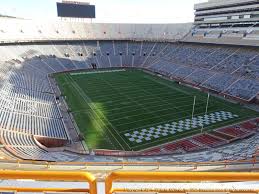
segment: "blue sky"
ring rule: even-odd
[[[89,0],[88,2],[96,5],[96,18],[93,22],[100,22],[131,23],[170,23],[193,22],[193,7],[194,3],[203,2],[207,0]],[[56,0],[2,0],[0,8],[0,13],[3,14],[10,15],[27,18],[48,19],[56,19]]]

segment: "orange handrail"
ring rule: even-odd
[[[223,193],[230,194],[228,193],[238,194],[236,193],[245,194],[252,194],[250,193],[258,194],[259,190],[259,189],[254,189],[256,190],[250,189],[237,189],[239,190],[231,189],[161,189],[157,188],[159,189],[113,189],[113,193],[126,193],[128,194],[130,192],[137,193],[141,193],[145,192],[150,193],[160,193],[179,194],[187,194],[191,192],[198,193]]]
[[[45,172],[39,171],[25,171],[5,170],[0,170],[0,179],[12,179],[16,180],[17,179],[22,179],[37,180],[42,181],[46,180],[51,181],[73,181],[88,182],[89,186],[89,194],[97,194],[97,189],[96,178],[91,174],[87,172],[73,172],[53,171],[43,171]]]
[[[122,188],[113,189],[112,186],[113,182],[120,181],[120,182],[131,181],[137,182],[140,181],[148,182],[151,181],[168,182],[177,181],[175,182],[182,181],[259,181],[259,173],[251,173],[231,172],[113,172],[105,179],[105,188],[106,194],[111,194],[115,192],[129,192],[133,190],[127,189],[120,189]],[[158,192],[162,189],[147,189],[143,191],[150,192]],[[257,190],[252,190],[249,192],[257,192]],[[170,192],[177,191],[175,190],[170,190]],[[165,192],[164,190],[161,191]],[[141,189],[138,190],[141,191]]]
[[[83,188],[78,189],[74,189],[58,188],[30,188],[32,187],[28,188],[12,187],[0,187],[0,191],[8,191],[25,192],[41,193],[46,192],[58,192],[67,193],[65,192],[74,193],[89,193],[89,189],[81,189]]]
[[[105,178],[105,190],[106,194],[111,194],[115,192],[157,192],[170,193],[175,192],[179,193],[194,192],[224,192],[245,193],[243,192],[252,193],[258,193],[259,189],[242,190],[228,189],[160,189],[145,189],[141,188],[137,189],[132,189],[112,188],[112,184],[117,181],[124,182],[132,182],[130,181],[139,182],[149,182],[153,181],[162,182],[166,182],[193,181],[259,181],[259,173],[237,172],[113,172]],[[44,173],[41,171],[20,171],[0,170],[0,179],[20,179],[56,181],[79,181],[83,182],[87,181],[89,184],[89,189],[79,189],[57,188],[30,188],[8,187],[0,187],[0,190],[5,190],[23,192],[88,192],[91,194],[97,194],[97,186],[95,177],[89,173],[85,172],[73,172],[51,171],[44,171]]]

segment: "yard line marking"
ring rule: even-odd
[[[113,94],[109,95],[111,94],[107,94],[105,95],[98,95],[97,94],[96,99],[100,100],[104,99],[106,100],[108,98],[116,99],[118,98],[113,98],[113,96],[117,97],[117,95]],[[142,95],[144,94],[140,95],[137,95],[140,93],[138,92],[134,91],[136,92],[123,92],[128,95],[132,95],[138,97],[144,97],[148,95]],[[184,95],[173,95],[169,93],[159,93],[159,95],[167,95],[171,97],[186,96]],[[154,96],[158,96],[158,91],[155,95],[154,93]],[[104,92],[106,91],[101,91]]]
[[[70,78],[71,82],[74,87],[85,101],[88,105],[88,101],[92,102],[91,101],[91,99],[87,97],[86,96],[83,92],[79,90],[80,88],[72,78]],[[114,138],[119,144],[123,150],[124,148],[117,139],[118,138],[114,137],[113,132],[112,134],[108,128],[106,128]],[[97,114],[96,115],[99,119],[99,120],[103,122],[104,126],[106,125],[99,116],[96,112],[96,111],[93,110],[93,113]],[[112,146],[115,148],[116,148],[114,145]],[[91,108],[90,104],[89,107]],[[111,139],[110,142],[112,142]],[[105,133],[103,130],[102,131]],[[109,138],[108,136],[107,138]]]
[[[171,109],[174,109],[174,107],[170,108],[162,109],[153,110],[152,112],[152,110],[148,113],[152,113],[150,112],[155,113],[163,111],[168,110],[174,111]],[[141,114],[138,114],[134,115],[127,116],[129,117],[133,116],[132,117],[143,115]],[[113,121],[120,120],[120,118],[115,118],[117,119],[110,119],[110,121]],[[190,105],[180,106],[182,107],[191,106],[191,103]],[[135,110],[133,111],[128,111],[131,112],[135,112],[139,110]],[[120,111],[120,113],[118,114],[120,114],[124,113]],[[168,114],[172,115],[172,113],[168,113]],[[162,118],[162,116],[166,116],[164,115],[161,116],[161,113],[160,115]],[[159,107],[159,106],[155,106],[158,107]],[[126,113],[128,112],[123,112]],[[161,106],[163,105],[159,105]],[[179,113],[178,111],[177,113]]]
[[[81,94],[83,98],[87,103],[88,101],[92,102],[90,98],[87,96],[86,95],[83,91],[79,91],[81,90],[80,86],[77,85],[76,81],[75,83],[71,78],[71,80],[75,86],[78,86],[76,87],[74,88],[77,89],[78,92],[81,93]],[[127,143],[121,136],[114,127],[109,121],[109,120],[104,117],[106,116],[102,117],[105,118],[105,121],[110,124],[114,131],[115,131],[128,147],[130,150],[131,148]],[[118,140],[113,134],[110,130],[108,126],[106,129],[108,129],[108,130],[114,138],[119,144],[124,151],[124,148]],[[102,122],[104,121],[101,119],[100,118],[96,111],[93,108],[93,111]],[[95,107],[94,103],[93,106]],[[89,106],[91,107],[90,104]]]
[[[177,105],[179,104],[188,103],[191,101],[187,101],[183,100],[185,101],[180,101],[175,103],[171,103],[167,101],[169,103],[162,104],[157,101],[141,101],[143,102],[142,104],[146,106],[150,106],[153,104],[155,105],[151,107],[153,108],[159,107],[161,106],[165,106],[165,104],[167,104],[173,107],[174,106],[181,108],[186,106],[190,106],[189,105],[179,106]],[[109,108],[111,106],[112,107],[114,107],[113,104],[120,105],[118,106],[122,108],[120,109],[132,108],[136,107],[137,109],[138,107],[136,104],[134,105],[127,103],[129,104],[125,105],[125,101],[112,101],[112,103],[111,104],[107,104],[107,101],[105,105],[105,106],[107,106],[105,107],[110,109],[106,111],[109,112],[113,112],[111,111],[116,110],[119,108]],[[201,104],[205,104],[203,101],[202,103],[198,103]],[[103,103],[105,103],[104,101]],[[189,104],[191,105],[193,104]],[[156,105],[157,104],[159,105]]]
[[[129,114],[133,112],[137,112],[139,110],[133,109],[135,110],[126,110],[126,107],[131,107],[131,108],[135,106],[126,106],[125,108],[125,106],[122,108],[118,108],[110,109],[110,108],[106,111],[107,113],[111,112],[115,110],[119,111],[118,112],[117,114],[121,115],[125,113],[129,113]],[[81,110],[71,112],[74,113],[88,112],[88,110],[87,109],[83,109]],[[173,109],[173,107],[171,108],[157,109],[156,112],[160,112],[160,111]],[[160,104],[157,106],[152,106],[152,108],[156,108],[161,106],[165,106],[164,104]],[[191,103],[190,105],[179,106],[177,107],[181,108],[188,106],[191,106]],[[117,119],[108,119],[111,121],[112,121]],[[198,104],[196,105],[199,105],[204,104],[202,103]],[[115,114],[117,113],[113,114],[113,115],[117,115]],[[138,115],[134,115],[132,116],[136,116]],[[124,118],[126,117],[121,117]],[[123,111],[124,110],[126,111]]]
[[[94,107],[89,107],[94,109],[101,122],[105,123],[105,119],[109,122],[112,127],[115,131],[117,133],[122,133],[116,125],[115,129],[113,126],[114,121],[120,124],[120,121],[126,120],[126,118],[135,117],[141,116],[135,109],[134,111],[134,106],[139,107],[143,111],[148,110],[151,116],[147,118],[149,120],[155,118],[164,117],[156,121],[159,121],[170,118],[166,116],[169,115],[173,116],[179,114],[181,110],[184,116],[185,115],[189,114],[187,108],[192,105],[187,105],[189,97],[197,93],[201,95],[198,95],[200,103],[197,104],[198,107],[195,115],[199,115],[204,114],[205,108],[202,112],[203,106],[203,101],[205,104],[205,99],[203,95],[199,93],[192,90],[188,91],[188,88],[181,88],[181,84],[179,87],[164,83],[154,78],[149,78],[147,79],[165,86],[160,89],[156,84],[148,84],[148,86],[143,82],[138,82],[142,79],[128,79],[130,80],[123,79],[120,84],[112,84],[117,80],[112,78],[108,79],[108,83],[104,83],[106,81],[98,78],[97,79],[101,84],[90,84],[96,80],[89,80],[88,84],[90,89],[88,91],[93,91],[93,95],[97,95],[93,98],[95,103],[96,102],[104,103],[107,110],[106,114],[107,113],[116,119],[108,119],[105,114],[103,119],[100,113],[99,115],[100,108]],[[215,100],[215,106],[211,105],[209,109],[215,111],[215,108],[223,105],[225,103],[220,100]],[[111,91],[111,95],[109,94],[109,90],[107,90],[109,84],[118,91],[124,94],[119,96],[117,92]],[[222,107],[222,108],[218,110],[224,110],[231,111],[227,108],[230,108],[238,113],[230,104],[227,104],[226,108]],[[128,105],[124,106],[125,99],[130,99],[133,103],[133,105]],[[175,110],[182,109],[173,114],[171,113],[166,114],[166,110],[172,111]],[[164,114],[157,116],[152,113],[159,112]],[[124,129],[128,128],[124,121],[122,125],[117,125],[120,126],[125,126]],[[117,108],[111,108],[114,103],[118,104]],[[94,93],[95,87],[99,87],[98,92]],[[171,92],[162,92],[169,88]],[[130,147],[131,148],[139,147],[140,146],[132,145]],[[140,124],[143,119],[136,121]],[[75,111],[79,113],[83,111],[87,112],[87,110],[80,111]],[[132,107],[129,111],[124,109]],[[123,86],[128,83],[128,88]],[[109,113],[114,110],[115,114]],[[171,108],[165,108],[169,106],[168,105],[173,107]],[[145,90],[147,87],[152,87],[149,89]],[[112,101],[106,103],[106,105],[104,101]],[[170,100],[170,98],[174,98],[175,100]],[[182,106],[177,106],[182,104],[186,104]],[[185,91],[188,95],[184,95]],[[172,101],[177,101],[176,104]],[[119,135],[122,140],[125,140]],[[156,93],[154,95],[152,90]],[[178,97],[177,100],[174,97]],[[142,95],[137,95],[140,93]],[[130,116],[125,116],[128,114]],[[160,122],[161,124],[165,122]],[[151,127],[153,125],[148,125]],[[136,129],[132,129],[132,131]],[[128,90],[135,90],[131,91]],[[146,109],[144,108],[149,107]]]
[[[157,97],[157,99],[164,102],[169,105],[171,105],[171,104],[164,100],[160,97]],[[152,93],[150,93],[150,92],[145,90],[145,89],[142,88],[141,90],[144,91],[144,92],[149,94],[152,95]],[[178,107],[173,107],[178,111],[180,111],[176,108]],[[189,94],[188,96],[190,96]]]
[[[158,95],[152,95],[154,96],[148,95],[144,95],[146,96],[142,96],[136,97],[138,96],[134,97],[132,96],[130,97],[134,99],[136,98],[140,100],[143,98],[144,99],[146,99],[146,101],[154,99],[157,99],[158,97]],[[98,101],[105,101],[109,100],[115,102],[115,103],[118,102],[122,102],[125,100],[121,99],[121,97],[117,95],[117,98],[108,98],[96,99]],[[177,98],[174,98],[177,96],[169,96],[167,97],[162,97],[166,100],[167,99],[173,100],[172,99],[176,100],[180,100],[186,98],[190,98],[190,96],[181,97]]]
[[[132,122],[119,125],[117,126],[121,126],[130,124],[135,123],[140,121],[144,121],[149,119],[151,118],[144,118],[146,119],[141,119],[137,121]],[[121,131],[121,133],[126,132],[132,131],[133,130],[143,128],[141,127],[136,128],[127,130]],[[154,125],[165,123],[163,122],[158,122],[160,123],[148,124],[150,125],[143,126],[144,128],[147,127],[151,126],[151,128],[153,124]],[[205,113],[199,113],[195,114],[195,116],[198,116],[203,114]],[[188,118],[188,116],[184,116],[186,117],[181,117],[179,118],[180,120],[186,118]],[[170,120],[166,121],[168,122],[177,121],[174,119]],[[223,110],[221,109],[214,109],[216,110],[212,110],[214,111]],[[164,115],[161,117],[165,116],[167,115]]]
[[[105,92],[111,91],[109,90],[104,90],[108,88],[103,87],[103,84],[101,88],[100,86],[98,91],[97,89],[95,89],[99,87],[97,86],[92,89],[93,90],[92,94],[95,95],[96,98],[101,98],[106,96],[113,97],[111,96],[116,96],[116,94],[105,94]],[[172,90],[167,91],[156,89],[156,93],[172,95],[180,96],[184,96],[184,94],[177,92],[179,93],[176,93]],[[132,87],[135,89],[130,89],[123,91],[120,87],[116,87],[122,92],[126,94],[134,94],[132,95],[137,94],[135,95],[139,94],[139,92],[136,86]],[[102,95],[96,95],[100,92],[98,92],[99,90]],[[154,87],[153,88],[154,90]]]
[[[128,122],[130,123],[123,122],[123,124],[119,125],[115,125],[117,126],[121,126],[126,125],[137,122],[146,120],[152,118],[150,117],[148,118],[142,119],[132,122]],[[166,114],[162,115],[160,115],[161,117],[169,115],[175,115],[181,113],[181,111],[178,112],[173,114],[171,113]],[[119,120],[123,120],[123,118],[127,118],[128,116],[126,117],[122,117],[118,119],[110,119],[111,123],[113,121]],[[155,112],[159,112],[163,110],[167,110],[165,109],[159,109]],[[196,110],[202,109],[204,107],[198,107]],[[138,116],[138,114],[134,115],[136,114],[132,115],[131,116],[131,117]],[[82,112],[88,112],[87,110],[85,111],[79,111],[79,113]],[[131,112],[129,111],[124,111],[126,112],[122,112],[124,113]],[[121,113],[121,111],[120,111],[121,109],[119,109],[118,112]],[[203,113],[199,113],[197,114],[201,114]],[[181,117],[179,118],[183,118],[185,117]],[[190,106],[192,105],[187,105]],[[185,106],[180,106],[183,107]],[[74,113],[76,113],[75,111]]]

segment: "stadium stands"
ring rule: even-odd
[[[59,22],[36,25],[30,20],[0,19],[9,23],[9,29],[1,22],[1,27],[0,66],[0,108],[1,142],[9,152],[19,157],[26,159],[63,160],[65,152],[57,152],[56,155],[51,153],[48,148],[40,145],[35,138],[37,136],[70,142],[71,138],[68,129],[57,94],[50,79],[52,73],[64,72],[74,70],[91,70],[94,63],[97,68],[109,68],[128,67],[139,68],[164,75],[171,79],[186,83],[246,102],[252,102],[259,90],[259,76],[258,72],[259,50],[256,48],[176,42],[190,36],[191,24],[182,25],[142,24],[137,25],[129,24],[94,24]],[[255,133],[257,126],[252,122],[247,122],[237,128],[236,126],[213,131],[168,144],[159,148],[153,148],[135,154],[146,155],[154,155],[175,153],[180,154],[201,150],[205,150],[247,137]],[[108,155],[121,155],[125,154],[118,151],[111,151]],[[106,151],[96,151],[97,155],[107,154]],[[71,156],[72,160],[75,156]]]
[[[49,81],[48,75],[52,73],[82,69],[91,69],[90,63],[96,63],[98,68],[106,68],[126,66],[127,67],[140,67],[163,74],[173,79],[190,83],[194,85],[204,87],[220,93],[249,101],[253,99],[259,90],[258,78],[257,72],[250,72],[249,77],[242,70],[243,64],[248,64],[250,59],[254,63],[257,50],[248,51],[225,46],[214,46],[177,43],[168,43],[117,41],[100,41],[96,42],[90,41],[80,43],[68,42],[48,45],[46,44],[40,44],[28,46],[20,44],[19,47],[13,45],[0,47],[3,54],[1,57],[2,64],[1,69],[2,74],[1,99],[1,128],[5,129],[5,135],[2,135],[2,140],[8,147],[9,151],[23,158],[30,159],[42,159],[44,155],[47,151],[39,147],[33,140],[33,135],[49,137],[56,139],[69,139],[67,132],[60,113],[53,89]],[[168,145],[163,148],[148,151],[144,154],[179,153],[184,153],[199,150],[206,149],[224,144],[233,140],[243,138],[252,134],[249,131],[236,128],[228,128],[222,130],[216,131],[212,134],[204,134],[200,135]],[[237,56],[237,51],[243,54]],[[200,53],[205,53],[202,58]],[[236,73],[233,69],[239,69]],[[48,156],[44,158],[51,160]],[[8,55],[12,52],[12,56]]]
[[[242,123],[236,126],[232,126],[215,130],[208,133],[205,133],[187,138],[183,140],[180,140],[174,143],[170,143],[162,146],[146,150],[143,154],[148,155],[156,155],[177,153],[185,154],[183,153],[201,150],[206,150],[223,145],[232,141],[245,138],[251,136],[256,133],[255,132],[256,127],[257,128],[255,124],[255,120],[251,121],[250,121]]]
[[[168,25],[160,24],[111,24],[93,23],[93,24],[82,22],[49,21],[45,22],[39,22],[32,20],[14,19],[10,19],[1,17],[0,21],[1,36],[0,41],[5,43],[16,42],[46,41],[53,40],[53,41],[57,40],[61,41],[68,40],[139,40],[155,40],[159,39],[175,41],[175,40],[179,40],[185,36],[190,30],[192,26],[192,23],[180,24],[166,24]],[[165,37],[165,30],[169,32]],[[8,29],[5,24],[8,22]]]

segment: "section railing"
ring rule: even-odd
[[[41,171],[30,171],[8,170],[0,170],[0,179],[3,180],[21,180],[19,179],[26,180],[47,181],[57,181],[84,182],[89,184],[89,188],[83,189],[77,189],[73,188],[69,189],[59,188],[26,188],[4,187],[0,188],[0,190],[7,190],[21,192],[43,192],[47,191],[56,192],[86,192],[90,194],[97,194],[97,187],[96,178],[91,174],[87,172],[80,172],[48,171],[47,170]]]

